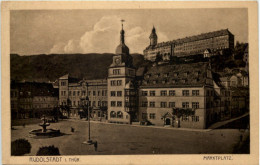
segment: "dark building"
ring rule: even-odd
[[[58,106],[58,89],[54,89],[52,85],[52,84],[45,83],[27,82],[20,83],[16,82],[12,82],[11,85],[11,110],[12,118],[22,118],[37,117],[41,117],[42,114],[50,114],[53,109],[53,108]]]

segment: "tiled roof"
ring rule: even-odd
[[[206,71],[208,67],[208,62],[201,62],[197,63],[184,64],[170,65],[161,65],[152,67],[148,70],[144,76],[141,87],[172,87],[193,86],[202,86],[205,84],[206,72]]]

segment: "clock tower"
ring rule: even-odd
[[[123,24],[124,20],[122,20],[122,29],[120,33],[120,44],[117,46],[115,54],[113,57],[113,61],[108,70],[108,121],[115,123],[126,123],[130,124],[133,119],[136,119],[137,113],[136,115],[137,109],[137,98],[136,100],[137,93],[134,85],[135,73],[135,69],[133,66],[133,61],[132,57],[129,53],[129,48],[125,44],[124,40],[124,36],[125,32],[123,28]]]

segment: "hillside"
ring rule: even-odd
[[[73,77],[77,78],[96,79],[102,79],[107,77],[107,70],[109,66],[112,62],[112,58],[114,54],[110,54],[64,54],[38,55],[24,56],[20,56],[16,54],[11,54],[10,60],[11,66],[11,79],[16,80],[36,81],[45,82],[49,81],[53,81],[63,75],[69,73]],[[138,54],[132,54],[134,66],[138,67],[142,64],[144,60],[142,55]]]

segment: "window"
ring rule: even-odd
[[[182,121],[189,121],[189,117],[185,115],[182,116]]]
[[[78,96],[80,96],[80,91],[77,92]]]
[[[96,91],[93,91],[93,96],[96,96]]]
[[[119,75],[120,73],[120,69],[114,69],[113,72],[114,75]]]
[[[192,116],[192,121],[195,122],[199,122],[199,116]]]
[[[166,90],[162,90],[161,92],[161,96],[167,96],[167,91]]]
[[[122,80],[117,80],[117,85],[120,86],[122,85]]]
[[[182,102],[182,108],[189,108],[189,102]]]
[[[199,90],[192,90],[192,96],[199,96]]]
[[[116,106],[116,102],[115,101],[111,101],[111,107],[115,107]]]
[[[199,102],[192,102],[192,108],[197,109],[199,108]]]
[[[147,113],[142,113],[142,119],[147,119]]]
[[[100,91],[96,92],[98,93],[98,96],[100,96]]]
[[[95,107],[96,107],[96,102],[94,100],[92,106]]]
[[[150,113],[149,118],[151,119],[155,119],[156,117],[155,113]]]
[[[98,106],[101,106],[101,101],[98,101]]]
[[[120,111],[118,111],[117,114],[117,118],[123,118],[123,113]]]
[[[161,107],[164,108],[167,106],[167,102],[161,102]]]
[[[112,97],[116,96],[116,92],[115,91],[111,91],[111,97]]]
[[[111,86],[116,86],[116,82],[117,81],[113,80],[111,82],[110,80]]]
[[[141,104],[142,107],[147,107],[148,102],[146,101],[142,101]]]
[[[183,90],[182,92],[183,96],[189,96],[189,90]]]
[[[154,79],[153,84],[157,84],[157,80],[155,80]]]
[[[150,91],[150,96],[155,96],[155,91]]]
[[[77,95],[76,94],[76,91],[73,91],[73,96]]]
[[[169,96],[175,96],[175,90],[170,90],[169,92]]]
[[[153,102],[150,102],[150,107],[155,107],[155,102],[151,101]]]
[[[86,94],[86,92],[84,91],[82,91],[82,96],[85,96]]]
[[[121,107],[122,106],[122,102],[121,101],[117,101],[117,107]]]
[[[122,96],[122,91],[117,91],[117,95],[118,97]]]
[[[110,117],[113,118],[117,117],[116,116],[116,113],[113,111],[110,112]]]
[[[175,107],[175,102],[169,102],[169,108],[171,108]]]
[[[147,96],[147,91],[142,91],[141,95],[143,96]]]

